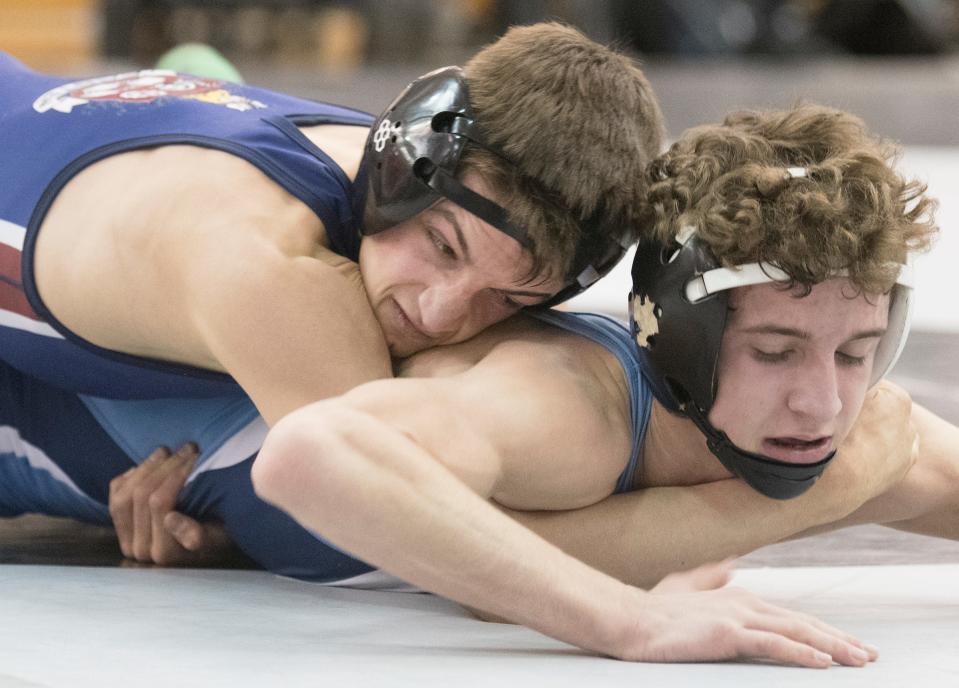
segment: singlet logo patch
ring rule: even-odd
[[[113,102],[133,104],[150,104],[161,98],[188,98],[222,106],[239,111],[267,108],[265,103],[228,92],[226,82],[181,74],[168,70],[142,70],[111,76],[93,78],[62,85],[45,93],[35,100],[32,108],[39,113],[54,111],[68,114],[76,107],[95,102]]]

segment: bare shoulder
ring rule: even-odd
[[[36,266],[40,292],[54,314],[79,336],[105,348],[229,372],[248,381],[252,395],[261,385],[255,381],[274,375],[276,388],[304,388],[303,369],[314,370],[323,353],[348,338],[355,356],[342,367],[358,369],[343,382],[330,386],[333,394],[370,377],[359,372],[360,360],[376,360],[376,376],[390,373],[384,347],[355,264],[329,251],[323,224],[310,209],[249,162],[224,152],[189,146],[169,146],[114,155],[83,171],[62,190],[41,229]],[[326,396],[326,386],[314,385],[308,399]],[[83,232],[77,232],[77,217],[83,217]],[[334,371],[324,370],[325,379],[335,380]]]
[[[575,386],[578,390],[577,401],[582,394],[614,411],[628,407],[628,386],[623,367],[614,353],[607,347],[589,338],[549,324],[530,316],[520,315],[484,334],[487,349],[476,366],[486,374],[494,369],[510,375],[521,375],[525,379],[539,379],[544,385],[551,381],[566,386]]]
[[[622,365],[607,348],[587,338],[527,317],[518,317],[487,334],[488,351],[463,378],[467,390],[471,389],[476,403],[483,399],[501,405],[491,432],[496,432],[508,461],[502,489],[495,499],[514,508],[577,508],[609,496],[629,457],[632,441],[629,388]]]
[[[420,352],[398,363],[397,375],[403,377],[442,377],[464,374],[476,368],[480,377],[518,375],[527,380],[533,377],[546,377],[580,385],[590,391],[600,387],[612,387],[625,394],[625,373],[616,356],[607,348],[588,338],[546,323],[536,318],[522,313],[491,327],[466,342],[441,347]]]
[[[405,361],[400,371],[406,379],[373,382],[345,395],[345,402],[390,423],[418,441],[459,475],[473,475],[485,465],[495,487],[490,496],[501,505],[520,510],[571,509],[594,503],[611,494],[630,457],[632,434],[629,397],[623,369],[605,347],[523,315],[500,324],[467,342],[423,352]]]

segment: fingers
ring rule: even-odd
[[[719,562],[708,563],[690,570],[667,575],[653,588],[651,592],[662,593],[694,592],[717,589],[722,587],[730,581],[734,567],[735,558],[730,558]]]
[[[126,558],[134,559],[133,544],[135,531],[133,514],[134,510],[134,489],[140,470],[144,468],[148,471],[159,462],[164,460],[170,456],[169,450],[163,446],[153,452],[142,464],[133,467],[110,482],[108,496],[108,509],[116,531],[121,551]]]
[[[646,595],[645,602],[656,610],[644,618],[658,620],[655,626],[644,630],[645,641],[637,653],[627,652],[624,658],[651,661],[705,661],[744,658],[768,660],[811,668],[825,668],[836,662],[844,665],[861,667],[877,658],[878,650],[812,617],[766,603],[744,589],[728,588],[688,594],[672,594]]]
[[[194,552],[203,548],[206,543],[206,535],[203,524],[185,515],[172,510],[163,517],[163,528],[183,549]]]
[[[109,507],[123,556],[145,562],[164,560],[171,550],[175,552],[179,548],[172,546],[175,542],[162,526],[164,516],[175,508],[176,499],[192,468],[198,455],[198,448],[193,443],[182,446],[174,455],[164,448],[157,449],[142,463],[114,479],[110,484]]]
[[[737,644],[737,655],[741,656],[773,660],[781,663],[801,666],[809,668],[827,668],[833,664],[833,656],[814,647],[771,632],[749,630],[743,632]]]
[[[200,522],[177,512],[167,513],[163,525],[183,550],[175,563],[182,565],[213,565],[226,560],[235,553],[234,544],[221,523],[213,521]]]
[[[196,457],[196,447],[188,443],[167,459],[143,465],[136,484],[133,488],[134,511],[133,515],[134,527],[133,552],[136,559],[140,561],[157,561],[154,555],[159,554],[162,561],[164,551],[162,542],[154,543],[154,535],[161,536],[165,535],[160,524],[154,524],[154,518],[162,520],[162,515],[175,508],[176,498]],[[184,464],[190,464],[186,474],[183,473]]]
[[[861,665],[862,654],[850,651],[850,648],[861,650],[865,655],[866,661],[875,661],[878,657],[878,649],[874,646],[864,643],[855,637],[828,624],[810,615],[763,603],[768,614],[788,620],[799,621],[815,629],[823,635],[818,638],[824,642],[837,642],[832,649],[826,650],[842,664]],[[799,639],[798,635],[790,636]]]
[[[154,563],[165,566],[181,563],[182,548],[179,542],[166,526],[166,517],[174,512],[177,498],[193,468],[197,455],[195,445],[184,445],[166,464],[163,471],[156,471],[158,482],[154,484],[147,500],[150,528],[149,557]]]
[[[876,653],[871,656],[858,640],[823,623],[804,615],[781,610],[782,614],[778,613],[768,614],[755,623],[756,630],[781,638],[786,639],[789,643],[771,646],[777,652],[798,653],[799,663],[804,666],[817,666],[819,662],[818,652],[830,656],[830,663],[834,661],[847,666],[862,666],[875,659]],[[815,653],[801,652],[793,643],[814,651]],[[782,656],[772,656],[780,661],[791,661]]]

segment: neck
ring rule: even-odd
[[[674,486],[701,484],[732,477],[709,450],[702,434],[689,419],[670,412],[658,402],[654,402],[649,425],[644,442],[642,471],[637,472],[637,479],[643,483],[635,487]]]

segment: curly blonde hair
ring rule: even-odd
[[[894,264],[903,262],[909,252],[927,249],[937,229],[932,217],[937,203],[925,195],[926,184],[901,177],[895,170],[899,148],[870,134],[861,119],[849,113],[806,103],[785,111],[739,112],[728,116],[721,125],[708,125],[689,130],[649,167],[651,227],[658,240],[668,243],[685,226],[692,226],[725,267],[754,262],[773,263],[792,277],[792,285],[811,287],[842,270],[862,292],[878,294],[891,290],[897,274]],[[790,172],[788,168],[804,168],[805,177]]]

